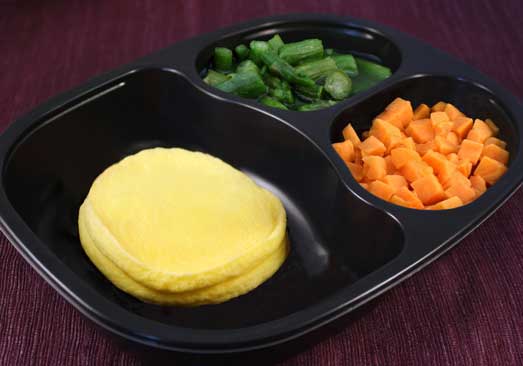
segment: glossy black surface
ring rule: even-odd
[[[77,308],[101,326],[132,341],[170,350],[198,353],[237,352],[268,347],[302,336],[354,310],[443,254],[491,214],[516,190],[523,180],[523,163],[520,140],[523,115],[521,104],[497,84],[458,61],[399,32],[361,20],[322,15],[290,15],[246,23],[184,41],[97,78],[46,103],[12,124],[0,138],[0,162],[2,173],[0,208],[2,229],[22,255],[52,285]],[[276,275],[251,293],[222,304],[195,308],[164,307],[142,303],[116,289],[93,266],[80,248],[76,224],[78,209],[95,177],[105,168],[125,156],[151,146],[175,146],[212,153],[247,173],[282,199],[288,215],[292,252]],[[373,117],[397,96],[430,104],[442,99],[451,102],[471,116],[496,120],[512,154],[508,173],[473,204],[445,212],[429,212],[406,209],[383,201],[362,189],[330,146],[341,138],[341,129],[350,121],[361,131],[369,127]],[[228,95],[205,85],[199,76],[216,45],[232,46],[251,39],[269,37],[276,32],[289,41],[312,37],[322,38],[328,47],[374,57],[393,69],[393,76],[375,87],[330,108],[315,112],[281,111],[262,106],[255,101]]]

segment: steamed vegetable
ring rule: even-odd
[[[329,48],[325,48],[321,39],[307,39],[295,42],[286,42],[277,34],[266,40],[253,40],[246,44],[238,44],[232,49],[217,46],[214,50],[212,64],[203,75],[204,82],[223,91],[243,97],[256,99],[262,104],[275,108],[302,111],[310,111],[330,107],[354,94],[370,88],[391,75],[390,69],[374,62]],[[477,139],[482,139],[486,136],[479,130]],[[491,154],[497,154],[494,147],[490,147]],[[462,129],[466,127],[466,121],[462,121]],[[448,113],[458,113],[449,108]],[[421,109],[418,114],[425,113]],[[460,132],[456,131],[456,138]]]

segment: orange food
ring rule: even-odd
[[[495,137],[499,132],[497,125],[491,120],[472,119],[466,116],[454,105],[444,102],[438,102],[431,109],[425,104],[419,105],[413,112],[411,102],[397,97],[386,109],[373,120],[370,130],[362,133],[362,142],[350,123],[342,131],[344,141],[332,143],[333,147],[344,161],[356,181],[364,188],[378,197],[397,205],[414,209],[440,210],[455,208],[471,202],[480,196],[506,172],[509,156],[505,141]]]
[[[424,104],[420,104],[414,111],[412,120],[417,120],[422,119],[429,118],[430,114],[430,107],[427,106],[429,105]]]

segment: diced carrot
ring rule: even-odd
[[[472,169],[472,164],[470,161],[466,160],[464,160],[457,165],[457,170],[466,177],[468,178],[470,176]]]
[[[470,118],[463,116],[459,116],[454,119],[453,122],[454,123],[453,130],[457,134],[460,139],[464,139],[467,135],[471,129],[473,125],[473,120]]]
[[[487,189],[485,180],[480,176],[479,175],[475,175],[468,178],[471,183],[472,188],[476,191],[476,197],[477,197],[484,193]]]
[[[380,140],[373,136],[370,136],[364,140],[360,145],[360,149],[363,157],[372,155],[383,156],[386,150],[385,146]]]
[[[445,190],[445,194],[449,197],[458,196],[464,204],[471,202],[475,198],[476,194],[475,190],[471,187],[470,183],[467,178],[467,182],[460,182],[456,181]]]
[[[387,175],[388,174],[395,174],[397,170],[392,161],[392,159],[391,155],[388,155],[384,157],[386,164]]]
[[[457,154],[455,153],[451,153],[447,155],[447,159],[451,162],[455,164],[457,164],[459,163],[459,159]]]
[[[416,151],[402,147],[398,147],[400,148],[395,148],[391,150],[390,154],[392,162],[396,169],[400,169],[407,163],[410,161],[417,161],[422,160],[420,156]]]
[[[363,178],[363,167],[362,165],[349,162],[346,162],[346,164],[352,175],[356,181],[360,182]]]
[[[395,190],[396,190],[404,186],[407,188],[408,184],[406,180],[402,175],[394,174],[390,174],[385,176],[382,180],[389,185],[395,188]]]
[[[379,180],[372,181],[374,182],[369,183],[368,188],[370,192],[384,200],[388,201],[395,192],[396,190],[397,189]]]
[[[345,140],[345,141],[332,144],[333,147],[341,158],[346,162],[350,162],[353,160],[354,156],[354,147],[351,141],[349,140]]]
[[[416,150],[416,145],[412,137],[405,137],[401,142],[396,145],[396,147],[403,147],[412,150]]]
[[[384,120],[376,118],[373,122],[372,126],[369,132],[370,136],[373,136],[379,139],[385,146],[389,150],[404,139],[399,128],[392,124]]]
[[[486,146],[492,144],[496,145],[504,149],[506,149],[506,142],[499,139],[495,137],[491,137],[486,140],[485,141],[484,145]]]
[[[429,118],[430,114],[430,107],[429,107],[425,104],[420,104],[414,111],[412,120],[417,120],[422,119]]]
[[[445,192],[442,186],[438,180],[434,175],[427,175],[427,176],[420,178],[410,184],[421,201],[425,205],[429,205],[437,203],[437,202],[446,198]]]
[[[355,147],[358,147],[361,142],[361,141],[356,132],[350,122],[343,130],[342,133],[345,140],[350,140]]]
[[[401,187],[396,191],[395,195],[408,203],[411,208],[422,209],[425,207],[415,192],[411,191],[406,187]]]
[[[410,182],[414,182],[420,178],[433,174],[433,169],[424,162],[420,161],[413,160],[405,164],[400,170],[401,174]]]
[[[443,164],[439,171],[437,175],[438,179],[443,186],[445,187],[448,181],[456,174],[457,168],[456,164],[452,162],[447,160],[448,161],[444,164]]]
[[[439,124],[439,123],[446,122],[450,121],[448,115],[444,112],[433,112],[430,114],[430,118],[432,122],[433,126],[435,126]]]
[[[457,196],[453,196],[453,197],[447,199],[439,202],[434,205],[426,207],[428,208],[426,209],[433,210],[443,210],[455,208],[462,206],[463,204],[462,200]]]
[[[386,167],[386,163],[384,158],[379,156],[368,156],[363,158],[364,166],[363,173],[366,178],[370,180],[375,180],[382,179],[387,173]]]
[[[462,140],[462,142],[458,152],[458,157],[462,160],[466,160],[470,161],[474,166],[480,157],[483,149],[483,144],[469,139]]]
[[[458,145],[450,142],[446,139],[441,136],[436,136],[434,140],[436,150],[445,155],[452,153],[454,153],[458,151]]]
[[[493,133],[489,126],[483,121],[479,119],[475,119],[474,123],[472,128],[467,135],[467,139],[481,143],[484,143],[487,138],[492,137]]]
[[[465,185],[469,186],[471,185],[469,180],[462,174],[456,169],[452,175],[444,182],[442,184],[444,188],[444,189],[448,189],[450,187],[454,185]]]
[[[460,142],[461,141],[459,137],[456,132],[451,131],[447,134],[446,139],[449,143],[450,143],[454,145],[458,145]]]
[[[426,143],[420,144],[416,144],[416,151],[422,156],[428,152],[429,150],[433,150],[437,149],[436,145],[434,140],[433,140]]]
[[[491,119],[487,118],[486,120],[485,118],[485,123],[488,125],[492,132],[493,136],[495,136],[499,133],[499,129],[498,127]]]
[[[444,111],[448,116],[451,121],[452,121],[456,118],[464,115],[462,112],[453,105],[451,103],[447,103],[445,107]]]
[[[406,129],[406,133],[414,139],[416,143],[426,143],[434,138],[434,132],[431,120],[429,119],[422,119],[420,120],[412,121]]]
[[[487,156],[500,162],[505,165],[507,165],[509,160],[509,152],[506,150],[494,144],[490,144],[483,147],[482,156]]]
[[[435,173],[438,174],[444,170],[449,169],[445,166],[449,163],[447,159],[443,154],[436,152],[432,150],[430,150],[423,156],[422,160],[432,167]]]
[[[440,122],[434,125],[434,132],[436,136],[446,137],[453,127],[453,122],[449,121],[443,121],[445,122]],[[443,113],[441,112],[435,112],[438,113]]]
[[[413,117],[413,111],[412,106],[410,101],[405,100],[401,98],[397,98],[385,108],[385,111],[378,115],[376,118],[384,120],[392,124],[401,129],[411,121]]]
[[[493,185],[507,171],[507,167],[503,164],[498,161],[491,158],[487,156],[483,156],[480,161],[474,172],[474,174],[482,177],[489,185]]]
[[[447,103],[441,101],[432,106],[431,111],[434,112],[440,112],[444,111]]]

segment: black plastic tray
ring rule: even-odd
[[[523,181],[523,164],[521,147],[522,105],[502,87],[464,64],[435,49],[400,32],[366,21],[328,15],[289,15],[252,21],[184,41],[92,80],[45,103],[11,125],[0,138],[0,162],[1,166],[0,207],[2,230],[27,261],[74,306],[99,325],[130,340],[165,349],[197,353],[221,353],[251,350],[275,345],[303,335],[342,316],[395,285],[452,247],[503,204]],[[282,198],[287,211],[293,252],[275,276],[251,293],[223,304],[193,308],[164,307],[142,303],[115,288],[96,269],[82,251],[77,234],[77,211],[95,177],[106,167],[129,154],[151,146],[176,146],[208,152],[247,172]],[[341,138],[341,128],[350,120],[360,131],[369,127],[372,118],[397,96],[412,100],[414,104],[447,100],[471,116],[496,120],[512,154],[508,172],[479,199],[464,207],[446,211],[418,211],[395,206],[377,198],[360,187],[330,145]],[[226,94],[204,84],[199,75],[217,45],[232,46],[249,39],[269,37],[279,32],[287,42],[309,37],[321,38],[328,47],[375,56],[395,72],[390,78],[371,89],[325,110],[310,112],[283,111],[262,106],[255,101]]]

